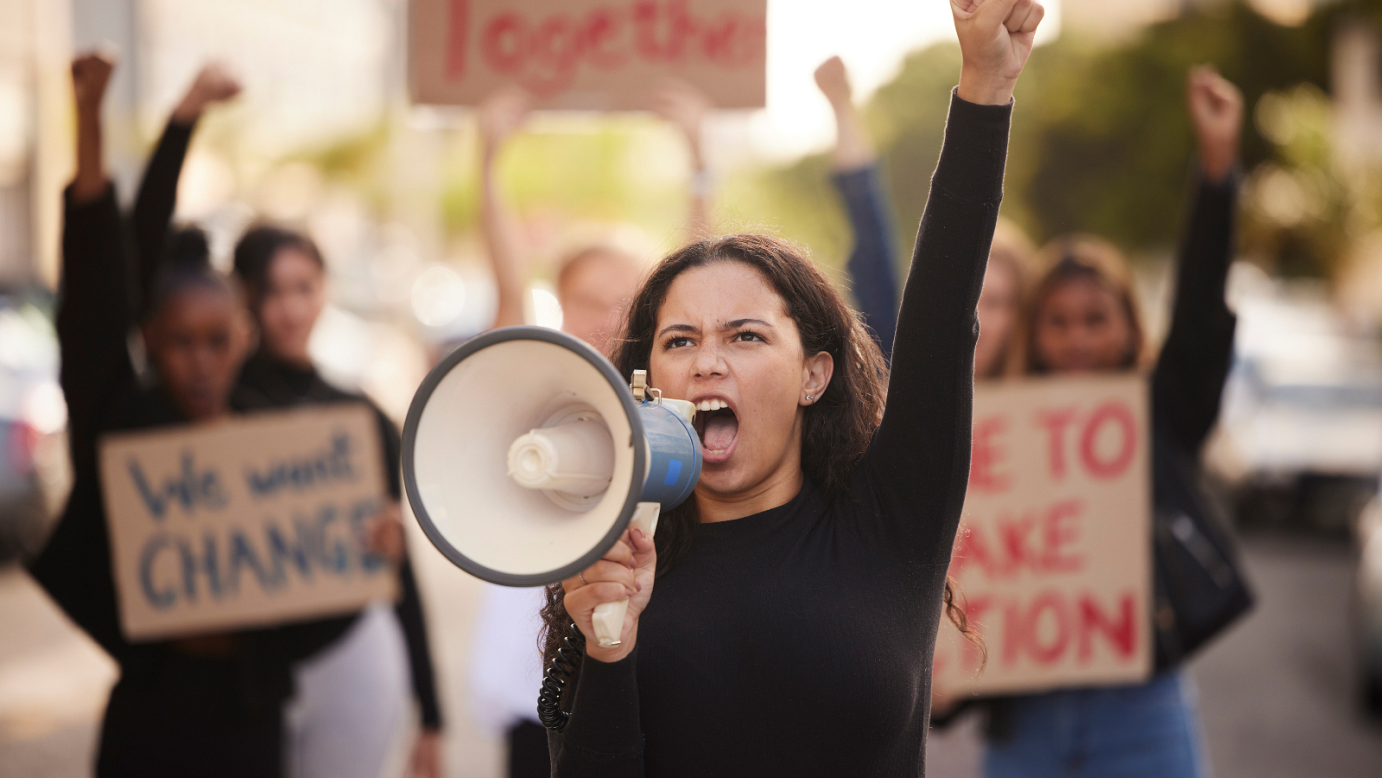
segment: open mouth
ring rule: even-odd
[[[722,400],[703,400],[698,405],[698,411],[695,418],[695,428],[701,440],[705,459],[712,463],[724,461],[731,454],[738,435],[739,425],[736,415]]]

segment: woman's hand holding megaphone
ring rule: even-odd
[[[578,575],[562,582],[565,595],[564,602],[567,612],[587,639],[585,652],[589,657],[602,662],[616,662],[628,656],[635,646],[639,617],[650,600],[656,569],[656,552],[652,537],[635,528],[627,531],[602,559]],[[596,607],[604,603],[618,602],[625,599],[629,601],[619,645],[607,648],[598,647],[593,624],[593,615]]]

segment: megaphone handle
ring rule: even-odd
[[[602,603],[595,608],[592,619],[597,645],[603,648],[615,647],[622,643],[622,630],[629,600],[625,599],[616,602]],[[650,537],[654,536],[660,513],[661,504],[654,502],[643,502],[637,504],[634,515],[629,524],[630,528],[637,528]]]

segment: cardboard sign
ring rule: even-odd
[[[1144,375],[998,382],[975,386],[973,452],[969,487],[950,571],[960,584],[971,623],[978,624],[988,651],[987,667],[978,676],[979,652],[944,618],[936,650],[933,682],[942,695],[995,694],[1142,681],[1150,675],[1151,504],[1147,384]]]
[[[627,110],[649,108],[650,89],[669,76],[687,81],[707,94],[716,106],[724,108],[763,107],[765,99],[766,0],[412,0],[410,14],[410,81],[413,101],[432,104],[476,105],[501,85],[518,84],[530,92],[542,108],[594,110]]]
[[[221,424],[112,435],[102,439],[100,468],[123,631],[132,642],[260,626],[354,611],[377,598],[394,598],[397,584],[393,568],[363,548],[363,528],[383,508],[386,492],[377,422],[366,406],[354,404],[257,414]]]

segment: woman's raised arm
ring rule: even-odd
[[[886,528],[909,548],[935,552],[937,563],[946,563],[966,491],[970,449],[974,348],[977,337],[976,309],[1001,198],[1013,88],[1031,50],[1033,36],[1045,10],[1033,0],[951,0],[963,57],[961,80],[953,95],[944,143],[922,220],[899,314],[886,411],[862,470],[883,503],[879,518],[894,525]]]

